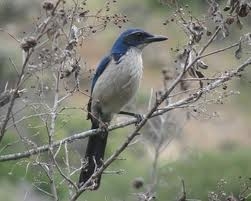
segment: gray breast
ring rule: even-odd
[[[139,87],[140,82],[142,75],[143,67],[142,63],[141,50],[135,48],[131,48],[120,60],[119,64],[117,64],[113,61],[109,64],[105,70],[99,78],[94,87],[92,97],[92,112],[96,112],[98,105],[104,114],[108,114],[112,115],[114,113],[118,113],[135,95]]]

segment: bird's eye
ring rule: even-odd
[[[139,32],[136,34],[138,37],[142,37],[143,34]]]

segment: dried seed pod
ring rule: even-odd
[[[204,78],[205,77],[200,71],[196,70],[195,72],[198,78]]]
[[[37,41],[35,37],[25,37],[21,43],[21,48],[26,52],[30,50],[28,49],[35,47],[37,45]]]
[[[211,36],[212,34],[212,32],[207,30],[206,33],[207,36]]]
[[[45,1],[44,1],[42,5],[43,9],[48,10],[46,11],[53,10],[54,9],[54,5],[52,1],[47,1],[49,0]]]
[[[200,60],[198,60],[197,63],[197,68],[207,69],[208,67],[208,66],[204,61]]]
[[[226,11],[230,10],[230,9],[233,5],[234,1],[232,0],[228,0],[226,4],[226,5],[223,10]]]
[[[242,4],[240,9],[238,13],[239,16],[242,17],[246,17],[247,16],[249,12],[249,8],[248,8],[247,4]]]
[[[132,185],[135,189],[139,189],[139,188],[143,187],[144,183],[144,179],[140,177],[138,177],[134,179],[132,183]]]
[[[223,90],[225,90],[227,89],[227,85],[223,85],[222,89],[223,87]]]
[[[227,18],[226,21],[227,24],[230,25],[235,21],[234,17],[231,17],[231,16]]]

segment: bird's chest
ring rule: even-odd
[[[112,61],[102,74],[98,80],[94,88],[93,95],[93,100],[98,100],[102,108],[103,112],[108,112],[114,113],[118,112],[123,107],[132,99],[138,90],[143,71],[143,66],[142,61],[141,52],[137,52],[136,50],[130,50],[126,54],[122,56],[118,62]]]
[[[121,94],[121,96],[128,94],[130,97],[131,93],[133,96],[136,92],[139,86],[140,81],[142,77],[143,69],[141,54],[137,53],[132,52],[128,52],[128,53],[122,57],[120,62],[117,66],[117,69],[115,69],[119,75],[120,76],[115,76],[114,79],[115,83],[118,83],[117,88],[119,92],[125,93],[126,94]]]

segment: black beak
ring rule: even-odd
[[[145,43],[147,43],[158,42],[163,41],[168,39],[168,37],[157,35],[152,35],[154,36],[150,36],[145,39]]]

